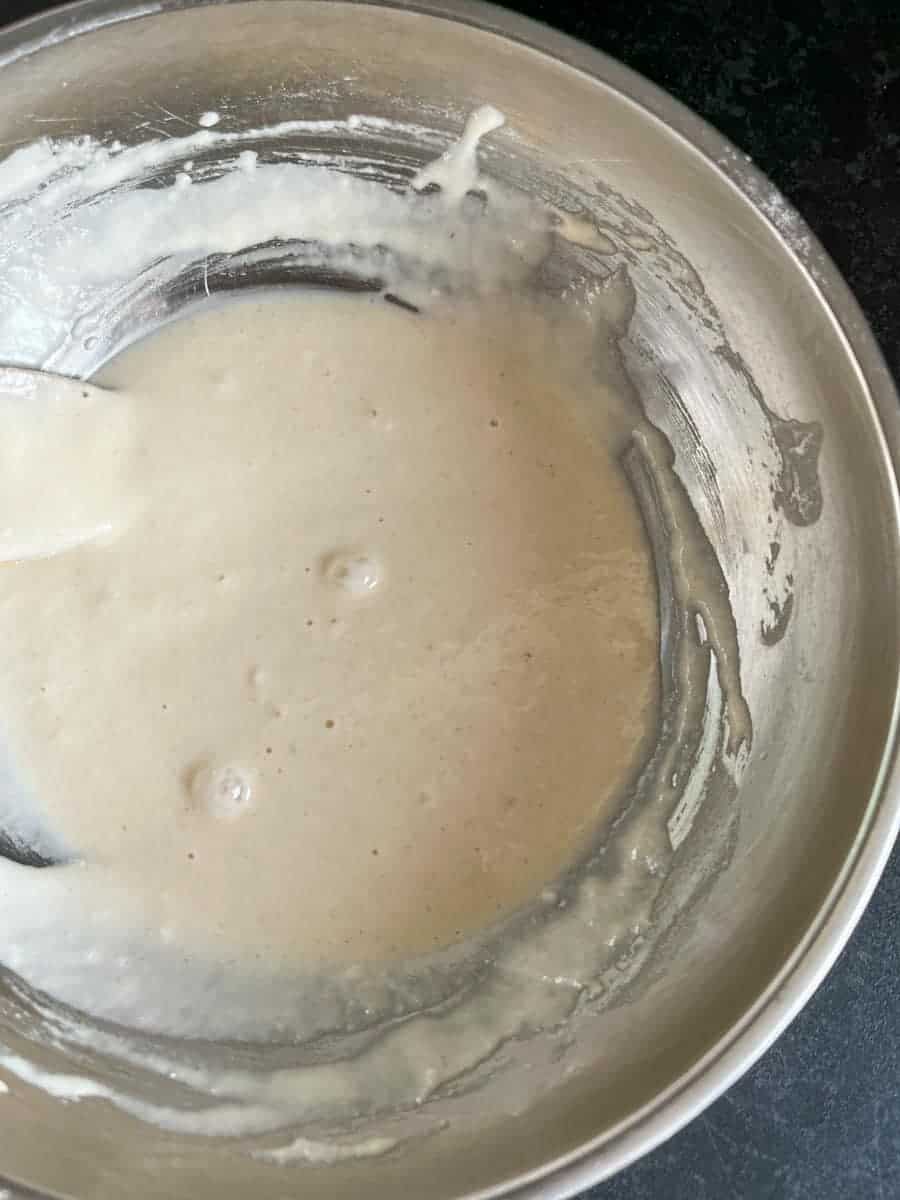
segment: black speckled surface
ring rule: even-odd
[[[828,0],[819,3],[725,0],[561,0],[521,0],[510,5],[600,47],[672,92],[748,152],[800,210],[834,258],[862,304],[894,372],[900,372],[900,344],[894,330],[900,322],[900,1]],[[896,851],[881,884],[850,945],[813,1001],[757,1066],[704,1115],[641,1162],[587,1194],[599,1200],[900,1200],[900,851]],[[49,8],[47,3],[6,1],[0,4],[0,21]]]

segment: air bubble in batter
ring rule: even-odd
[[[191,795],[197,807],[217,819],[228,821],[236,820],[252,809],[255,799],[255,778],[253,772],[242,766],[230,764],[222,766],[202,766],[193,773],[190,782]]]
[[[326,556],[322,564],[322,573],[325,580],[333,587],[352,596],[366,597],[376,591],[383,582],[384,572],[382,565],[376,557],[365,552],[343,551]]]

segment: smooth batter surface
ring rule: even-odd
[[[417,315],[375,298],[286,291],[204,306],[122,353],[95,381],[131,397],[135,464],[120,500],[135,516],[117,538],[5,569],[0,625],[3,699],[15,764],[48,823],[87,865],[64,867],[76,898],[87,874],[111,905],[125,893],[152,937],[184,953],[275,971],[309,963],[407,957],[456,942],[533,899],[585,850],[633,771],[656,714],[658,654],[654,582],[636,505],[597,427],[602,398],[592,377],[593,325],[499,296],[490,306],[457,302]]]

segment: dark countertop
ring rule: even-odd
[[[726,0],[566,0],[516,0],[510,5],[598,46],[666,88],[746,150],[800,210],[838,264],[862,304],[894,372],[900,374],[900,207],[900,5],[872,0],[821,0],[817,3]],[[754,1069],[707,1112],[650,1156],[588,1194],[594,1200],[890,1200],[900,1197],[900,852],[896,850],[882,882],[849,947],[808,1007]],[[40,0],[6,0],[1,17],[9,20],[51,7]]]

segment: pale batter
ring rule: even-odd
[[[656,711],[657,645],[654,581],[637,510],[619,467],[595,429],[591,325],[526,302],[455,303],[417,315],[374,298],[288,292],[203,307],[122,354],[95,380],[127,398],[133,417],[133,467],[120,503],[136,515],[119,537],[8,570],[0,631],[4,701],[16,766],[47,821],[113,898],[119,889],[138,905],[149,936],[184,952],[276,972],[323,959],[349,961],[415,955],[454,943],[533,899],[589,846],[637,765]],[[77,478],[83,464],[75,454],[62,466]]]

